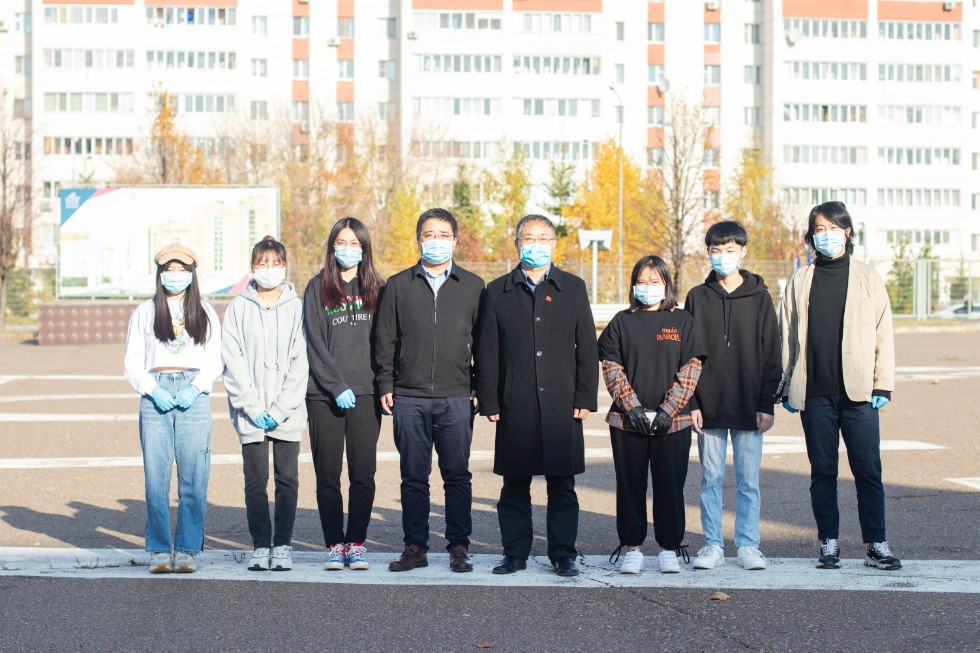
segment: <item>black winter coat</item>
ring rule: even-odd
[[[548,277],[532,295],[519,268],[489,283],[481,307],[476,351],[477,389],[481,415],[501,414],[496,426],[494,472],[501,476],[574,475],[584,472],[584,443],[582,422],[573,418],[573,408],[597,409],[598,373],[598,353],[594,322],[584,280],[552,265]]]

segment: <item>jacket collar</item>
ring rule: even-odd
[[[425,280],[426,276],[426,272],[423,267],[421,259],[412,267],[412,280],[421,279]],[[452,279],[459,282],[459,274],[458,276],[459,267],[455,260],[453,260],[449,268],[449,272],[448,279]]]
[[[504,292],[508,292],[518,285],[527,285],[519,263],[507,276],[504,285]],[[563,273],[557,265],[552,262],[547,278],[542,282],[542,286],[551,283],[558,291],[562,291]]]

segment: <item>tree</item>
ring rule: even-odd
[[[0,333],[5,326],[7,307],[7,292],[11,274],[16,266],[28,233],[30,220],[29,181],[25,163],[27,156],[24,122],[14,117],[8,108],[8,91],[0,87]]]
[[[552,159],[549,163],[549,178],[543,187],[552,202],[545,207],[552,215],[558,218],[559,224],[557,225],[559,232],[567,232],[563,219],[572,204],[575,188],[574,174],[576,166],[574,162],[562,159]],[[561,233],[562,236],[568,233]]]
[[[457,219],[459,230],[455,254],[455,258],[472,263],[484,261],[485,255],[485,246],[483,236],[483,221],[480,209],[473,201],[473,186],[468,169],[462,163],[458,165],[456,175],[452,182],[452,203],[450,209]]]
[[[497,258],[511,258],[513,250],[514,229],[518,221],[527,214],[527,205],[531,187],[530,172],[524,149],[503,142],[499,151],[506,154],[505,158],[498,162],[496,168],[484,172],[483,181],[489,212],[489,223],[484,240],[490,256]]]
[[[897,315],[911,315],[913,311],[914,271],[911,248],[904,239],[894,249],[894,260],[885,282],[893,313]]]
[[[422,209],[416,182],[406,178],[396,189],[386,208],[387,218],[386,227],[376,234],[378,244],[375,248],[375,258],[378,266],[383,269],[384,273],[391,274],[415,263],[419,257],[416,241],[416,223]]]
[[[958,265],[956,275],[949,278],[949,297],[951,303],[960,303],[961,302],[970,305],[971,275],[970,265],[966,262],[965,258],[961,255]]]

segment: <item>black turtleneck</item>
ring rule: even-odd
[[[847,290],[850,260],[849,254],[836,259],[817,257],[809,295],[807,341],[807,380],[806,397],[814,397],[838,395],[845,393],[842,371],[842,351],[843,321]]]

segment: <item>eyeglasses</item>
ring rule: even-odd
[[[522,236],[519,240],[520,245],[543,244],[549,244],[555,241],[555,238],[551,236]]]
[[[281,269],[286,267],[284,263],[278,262],[272,262],[264,261],[253,266],[253,268],[257,270],[262,269]]]
[[[419,240],[423,242],[433,240],[450,240],[454,239],[454,235],[450,232],[424,232],[420,235]]]

